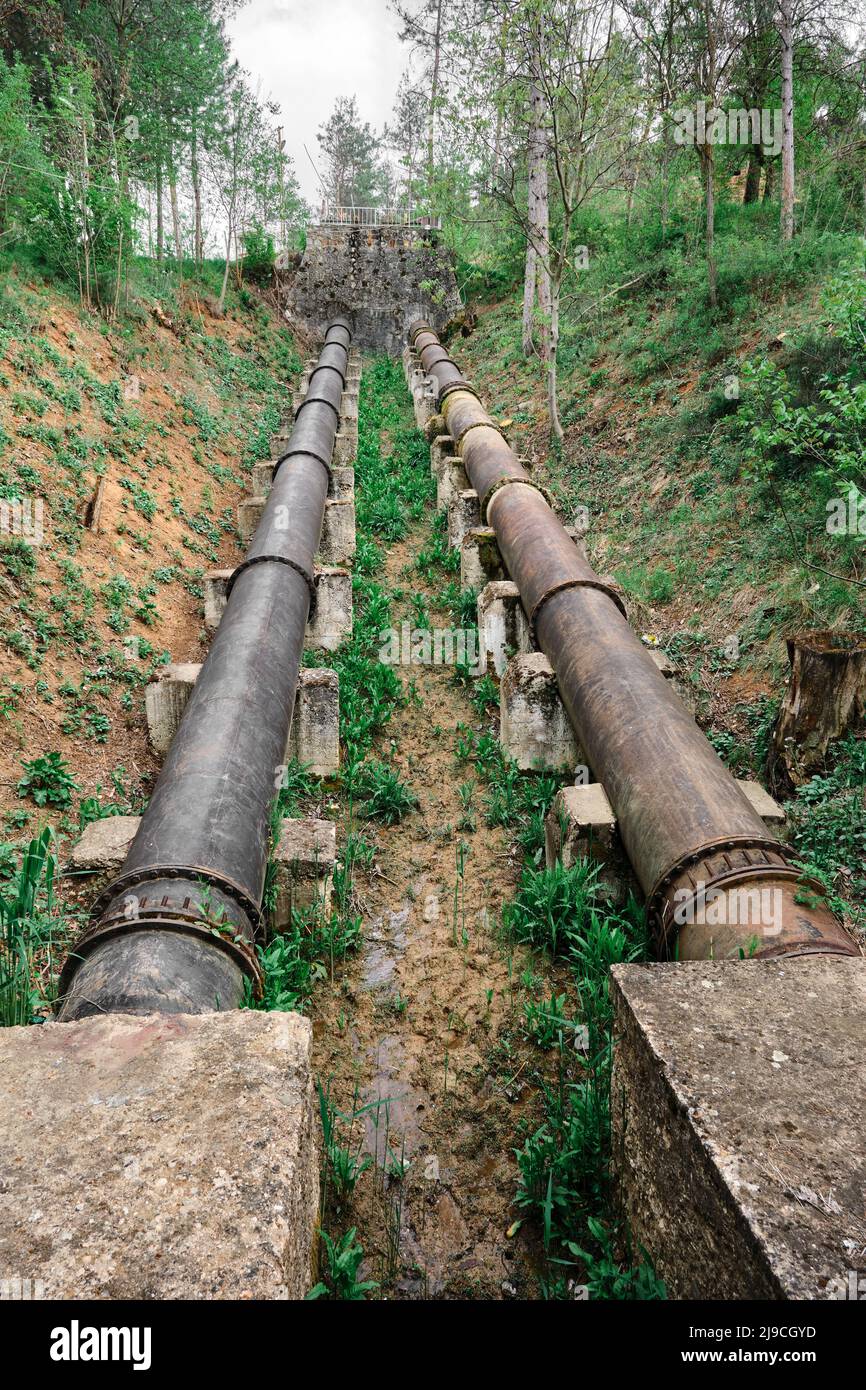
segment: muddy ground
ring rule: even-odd
[[[529,1230],[508,1234],[518,1214],[513,1204],[517,1171],[513,1152],[520,1129],[534,1114],[530,1073],[534,1062],[519,1033],[526,959],[500,938],[500,906],[514,891],[520,866],[505,831],[485,826],[476,769],[456,761],[456,726],[493,727],[494,720],[481,721],[449,666],[415,666],[400,674],[414,680],[418,698],[395,712],[378,746],[392,745],[394,762],[419,799],[419,808],[394,827],[358,825],[378,847],[374,869],[358,883],[357,898],[364,925],[361,949],[313,999],[315,1069],[343,1114],[373,1106],[351,1126],[355,1140],[373,1159],[341,1224],[356,1224],[367,1255],[361,1275],[383,1282],[382,1295],[401,1298],[534,1296],[538,1290],[539,1251]],[[436,594],[410,566],[430,533],[427,521],[389,551],[383,583],[406,592],[394,604],[395,624],[410,618],[409,593]],[[472,814],[477,830],[469,829],[457,787],[471,778],[476,781]]]

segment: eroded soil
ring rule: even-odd
[[[395,713],[378,745],[392,744],[394,764],[419,798],[419,808],[394,827],[360,826],[378,847],[374,869],[359,882],[357,898],[364,925],[362,949],[313,1000],[315,1068],[344,1115],[372,1106],[351,1126],[354,1139],[374,1160],[356,1188],[349,1217],[366,1249],[363,1276],[382,1281],[384,1297],[529,1297],[536,1291],[534,1239],[524,1230],[508,1235],[518,1213],[513,1205],[516,1173],[513,1146],[530,1102],[517,1027],[523,959],[497,937],[500,908],[515,886],[519,867],[505,832],[485,826],[479,785],[467,821],[458,788],[475,774],[455,758],[456,729],[460,722],[481,728],[475,709],[447,666],[415,666],[400,674],[415,681],[417,697]],[[393,606],[397,621],[410,617],[408,599],[412,592],[435,593],[409,567],[427,532],[422,525],[387,555],[386,582],[406,592]]]

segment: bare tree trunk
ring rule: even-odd
[[[563,430],[558,411],[558,358],[559,312],[562,272],[563,266],[559,263],[550,285],[550,317],[547,350],[547,390],[550,437],[560,441],[563,437]]]
[[[781,234],[783,240],[792,240],[794,233],[794,108],[793,83],[793,33],[792,0],[779,0],[780,10],[780,20],[782,101],[782,177],[781,200]]]
[[[747,173],[744,189],[743,201],[744,205],[756,203],[759,198],[763,162],[759,145],[753,145],[750,151]]]
[[[218,313],[221,317],[224,312],[229,277],[230,263],[230,254],[233,229],[230,221],[228,233],[226,235],[226,245],[224,273],[218,303]]]
[[[549,197],[547,164],[548,143],[544,119],[544,94],[537,79],[530,89],[531,120],[528,147],[528,227],[523,312],[523,351],[528,356],[534,349],[533,319],[536,285],[542,318],[542,335],[545,342],[548,336],[550,300],[549,231]]]
[[[164,233],[162,167],[158,164],[156,172],[156,256],[158,265],[163,265],[164,255]]]
[[[771,201],[774,195],[775,190],[776,164],[773,159],[767,162],[765,167],[766,171],[763,201]]]
[[[491,192],[495,193],[497,187],[502,159],[503,115],[501,105],[497,102],[497,111],[493,155],[491,171]],[[501,84],[505,71],[507,42],[507,21],[504,17],[500,26],[499,47],[499,63],[497,76],[498,84]]]
[[[702,162],[704,166],[706,205],[706,248],[709,298],[711,306],[715,308],[718,302],[717,282],[718,278],[714,247],[715,227],[714,148],[712,144],[707,143],[702,146]]]
[[[201,185],[198,158],[197,128],[193,122],[191,152],[191,175],[194,203],[194,257],[196,266],[200,271],[203,259],[202,214]]]
[[[441,52],[441,35],[444,0],[437,0],[436,11],[436,21],[434,35],[433,62],[428,130],[428,195],[433,183],[434,170],[436,109],[438,100]]]
[[[183,277],[183,253],[182,236],[178,204],[176,177],[172,172],[169,182],[175,252],[179,275],[181,282]]]
[[[533,321],[533,316],[535,297],[536,273],[536,252],[532,241],[528,239],[526,249],[522,326],[522,348],[525,356],[531,356],[534,350]]]
[[[669,124],[666,113],[662,112],[663,130],[662,155],[662,198],[661,217],[663,238],[666,238],[669,220],[670,176],[669,172],[671,143]]]

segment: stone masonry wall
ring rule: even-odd
[[[348,314],[353,322],[355,346],[399,355],[405,344],[408,325],[414,318],[425,317],[439,333],[464,312],[457,288],[452,256],[435,231],[418,228],[368,228],[352,226],[321,226],[308,229],[306,249],[297,268],[281,271],[281,281],[286,292],[288,316],[319,337],[336,314]]]

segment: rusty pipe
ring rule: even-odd
[[[516,584],[534,637],[554,668],[561,697],[584,755],[615,809],[621,840],[644,892],[659,952],[685,959],[785,956],[818,953],[858,955],[857,948],[830,910],[817,883],[804,879],[787,849],[767,828],[628,624],[620,597],[592,568],[568,536],[541,489],[526,472],[477,395],[427,324],[417,320],[409,329],[410,341],[437,390],[438,407],[480,503],[482,519],[493,528],[508,572]]]
[[[232,575],[227,607],[121,871],[94,902],[89,926],[67,958],[61,975],[59,1019],[66,1022],[95,1013],[204,1012],[238,1007],[249,988],[260,992],[261,976],[255,950],[267,867],[270,809],[278,787],[293,712],[306,625],[315,596],[314,559],[320,538],[351,337],[348,322],[339,319],[331,327],[286,449],[278,464],[265,509],[244,561]]]

